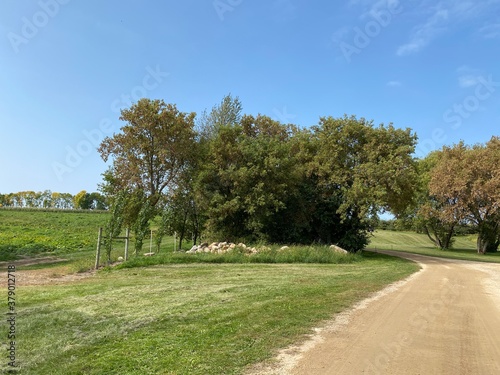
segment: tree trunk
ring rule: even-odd
[[[450,227],[444,236],[444,240],[443,247],[445,249],[450,249],[452,245],[452,239],[454,231],[454,225],[451,225]]]
[[[433,238],[430,233],[427,227],[427,225],[424,225],[424,230],[429,239],[438,247],[441,248],[441,244],[437,236],[435,237],[437,238]]]
[[[486,250],[486,243],[481,236],[481,234],[478,234],[477,243],[477,253],[480,254],[485,254]]]
[[[477,252],[480,254],[484,254],[488,252],[496,252],[500,244],[500,227],[499,222],[490,221],[486,221],[479,224],[479,229],[477,243]]]

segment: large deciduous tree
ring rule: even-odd
[[[167,189],[175,184],[175,180],[184,166],[191,153],[194,141],[194,113],[187,114],[178,111],[175,105],[167,104],[162,100],[142,99],[128,109],[122,110],[120,120],[126,121],[126,125],[121,128],[121,132],[110,137],[105,138],[98,149],[105,162],[112,156],[113,162],[111,170],[117,184],[122,188],[138,189],[144,192],[154,206],[160,197]]]
[[[415,205],[413,207],[413,219],[418,231],[422,230],[434,244],[437,247],[441,249],[449,249],[453,247],[455,228],[459,224],[457,220],[447,220],[445,221],[441,219],[442,203],[429,194],[429,182],[431,178],[431,172],[438,162],[441,156],[440,151],[435,151],[426,156],[425,158],[418,160],[417,165],[419,179],[418,180],[418,185],[416,189]]]
[[[482,254],[497,251],[500,244],[500,137],[494,137],[484,145],[466,146],[463,142],[451,147],[444,147],[440,155],[440,159],[432,171],[429,186],[430,195],[439,203],[441,208],[437,217],[441,220],[448,223],[458,222],[475,225],[478,231],[477,252]]]
[[[136,241],[141,247],[141,239],[147,230],[149,220],[154,216],[158,204],[170,189],[174,188],[178,177],[186,166],[193,153],[195,141],[194,121],[195,117],[194,112],[189,114],[181,112],[172,104],[167,104],[162,100],[141,99],[128,109],[122,110],[120,120],[127,122],[121,129],[120,133],[105,138],[99,147],[99,151],[104,161],[112,158],[112,167],[104,174],[105,182],[101,191],[114,195],[121,191],[134,198],[122,204],[125,208],[123,213],[135,230]]]
[[[275,220],[276,214],[285,208],[285,204],[297,183],[296,172],[300,169],[290,151],[291,145],[290,140],[292,128],[264,116],[243,116],[239,124],[219,126],[208,146],[207,159],[201,171],[198,183],[203,208],[207,213],[207,228],[210,234],[229,240],[252,239],[275,240],[269,231]]]
[[[417,176],[415,166],[415,162],[412,156],[417,139],[410,129],[403,130],[394,128],[392,124],[375,127],[371,121],[360,118],[343,116],[343,118],[321,118],[319,126],[314,127],[314,131],[318,144],[318,151],[314,161],[314,169],[319,178],[321,184],[334,195],[341,195],[342,201],[339,210],[344,219],[355,216],[364,221],[368,218],[376,216],[379,212],[389,211],[396,215],[403,213],[414,196],[414,188]]]

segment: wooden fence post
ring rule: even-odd
[[[125,248],[125,252],[124,256],[126,262],[128,260],[128,256],[129,240],[130,232],[129,228],[126,228]]]
[[[98,269],[99,265],[100,254],[101,246],[102,228],[101,226],[99,229],[98,236],[96,254],[95,269]]]

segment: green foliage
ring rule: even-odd
[[[483,145],[467,146],[462,142],[451,147],[443,147],[439,154],[439,159],[430,173],[429,186],[429,193],[438,209],[432,210],[435,206],[431,206],[431,212],[430,216],[452,227],[458,224],[475,226],[478,232],[477,253],[496,252],[500,244],[500,137],[493,137],[490,141]]]
[[[178,111],[175,105],[165,103],[161,100],[141,99],[128,109],[122,110],[120,119],[126,122],[119,133],[104,139],[100,146],[99,151],[104,161],[112,158],[113,165],[104,175],[104,182],[100,189],[103,193],[109,195],[111,204],[115,204],[113,197],[118,193],[123,192],[129,195],[123,207],[123,223],[133,228],[135,233],[135,247],[136,253],[141,250],[143,239],[149,227],[149,222],[161,208],[167,194],[176,187],[183,170],[192,158],[195,148],[194,113],[189,114]]]
[[[211,141],[207,160],[200,175],[199,186],[203,188],[201,195],[204,199],[202,205],[207,211],[209,236],[221,238],[231,241],[238,239],[262,240],[273,241],[269,232],[270,227],[275,221],[276,215],[286,207],[285,203],[297,188],[301,171],[291,151],[290,133],[292,129],[264,116],[244,116],[240,125],[228,127],[220,127],[216,137]]]
[[[104,175],[103,191],[113,203],[113,195],[126,190],[130,196],[124,210],[124,221],[134,228],[138,249],[153,217],[161,211],[163,218],[158,238],[167,233],[178,232],[181,241],[190,235],[196,243],[203,230],[203,237],[214,240],[281,243],[335,243],[353,252],[361,250],[367,243],[367,239],[379,212],[390,211],[397,214],[406,210],[414,196],[413,191],[416,175],[412,154],[417,138],[408,130],[395,129],[392,125],[375,127],[372,122],[347,116],[337,119],[330,117],[321,119],[319,125],[307,130],[300,130],[294,125],[285,125],[266,116],[241,115],[241,102],[229,94],[209,114],[205,113],[198,126],[199,133],[195,135],[193,128],[193,116],[178,112],[175,106],[159,101],[143,99],[122,112],[121,119],[127,122],[120,133],[104,140],[99,149],[103,158],[113,157],[113,165]]]
[[[411,155],[414,151],[417,137],[409,130],[395,129],[393,125],[374,127],[373,123],[362,118],[345,117],[336,119],[330,117],[321,119],[320,123],[314,130],[318,143],[318,152],[314,160],[314,168],[324,185],[331,186],[331,190],[340,190],[342,198],[340,211],[345,219],[354,211],[358,213],[361,220],[369,216],[374,216],[381,211],[390,211],[395,214],[403,212],[412,200],[415,181],[417,176],[414,161]]]
[[[198,125],[198,132],[202,139],[207,140],[211,139],[216,136],[222,126],[233,126],[239,123],[241,119],[242,104],[238,97],[233,98],[231,94],[229,94],[224,97],[219,105],[214,106],[210,112],[204,111],[201,115]]]

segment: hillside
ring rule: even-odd
[[[104,226],[109,214],[100,212],[96,213],[91,211],[87,213],[70,211],[14,210],[0,210],[0,260],[8,260],[17,255],[33,255],[48,252],[58,254],[64,254],[95,249],[99,226]]]

